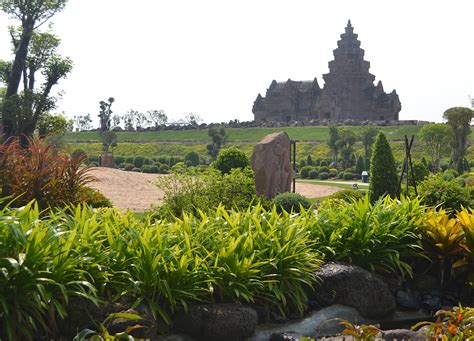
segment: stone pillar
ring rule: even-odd
[[[115,168],[116,168],[116,165],[115,165],[113,153],[109,152],[104,152],[100,157],[101,162],[100,163],[100,167]]]

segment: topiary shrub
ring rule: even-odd
[[[115,164],[119,165],[124,163],[125,161],[125,157],[123,156],[114,156],[114,160]]]
[[[305,166],[300,169],[300,177],[303,179],[305,179],[309,177],[309,172],[314,169],[310,166]]]
[[[133,164],[134,157],[129,157],[125,158],[125,159],[123,163],[129,164]]]
[[[241,151],[235,147],[229,147],[231,148],[224,149],[220,151],[214,163],[214,167],[219,170],[224,174],[228,174],[233,169],[238,168],[243,169],[250,165],[249,160],[245,153]]]
[[[199,165],[200,161],[199,154],[196,152],[194,151],[190,151],[192,152],[187,153],[184,159],[185,163],[195,167]]]
[[[133,161],[133,163],[136,169],[137,168],[141,168],[144,164],[145,158],[142,156],[136,156]]]
[[[329,167],[325,166],[321,166],[321,168],[320,166],[318,170],[321,174],[323,172],[328,173],[330,172]]]
[[[151,167],[151,165],[144,165],[141,167],[141,171],[144,173],[151,173],[150,169]]]
[[[442,175],[438,174],[428,178],[419,185],[419,193],[422,199],[423,203],[429,206],[438,206],[452,213],[457,210],[461,210],[462,207],[472,207],[474,200],[473,193],[470,192],[467,187],[463,187],[456,179],[444,179]]]
[[[148,158],[144,158],[143,165],[150,165],[152,164],[152,160]]]
[[[354,177],[353,173],[349,172],[344,172],[343,175],[343,180],[352,180]]]
[[[76,149],[71,153],[71,157],[74,158],[76,158],[84,156],[85,160],[86,159],[88,158],[86,152],[82,149]]]
[[[169,166],[166,164],[162,164],[159,168],[159,173],[162,174],[168,174],[170,170],[170,166]]]
[[[306,165],[309,166],[313,166],[313,161],[311,155],[308,155],[306,161]]]
[[[132,171],[133,169],[134,168],[135,168],[133,164],[131,163],[125,163],[121,166],[123,166],[123,170],[128,171]]]
[[[425,164],[424,163],[419,161],[415,161],[414,163],[413,161],[413,169],[415,180],[418,182],[422,181],[429,176],[429,171]]]
[[[160,168],[159,167],[155,165],[151,165],[150,168],[150,173],[154,174],[158,174],[160,172]]]
[[[329,178],[329,173],[325,172],[321,172],[323,173],[319,173],[319,179],[324,180],[330,179]]]
[[[363,198],[363,196],[362,192],[358,190],[349,189],[345,189],[337,192],[329,196],[328,199],[338,199],[343,200],[347,202],[351,202],[354,200],[358,200]]]
[[[439,167],[442,171],[446,171],[449,167],[449,163],[445,161],[444,161],[440,163]]]
[[[339,172],[337,176],[337,178],[342,180],[344,175],[344,172]]]
[[[395,161],[391,148],[384,134],[380,132],[377,137],[373,150],[370,169],[371,169],[369,191],[369,197],[372,202],[385,195],[390,195],[392,198],[396,196],[398,188],[398,178]]]
[[[328,162],[324,160],[323,159],[320,163],[320,166],[323,167],[327,167],[328,166]]]
[[[338,174],[337,169],[333,168],[330,168],[329,171],[329,177],[333,178],[337,177]]]
[[[309,171],[308,175],[310,179],[317,179],[318,177],[318,171],[314,169],[313,169]]]
[[[95,162],[90,162],[89,165],[91,167],[98,167],[98,162],[93,161]]]
[[[141,172],[141,168],[136,168],[136,167],[131,170],[134,172]]]
[[[299,163],[299,167],[302,168],[306,166],[307,166],[306,163],[306,161],[304,160],[300,160]]]
[[[164,155],[161,155],[155,158],[156,163],[157,162],[162,163],[160,164],[165,164],[170,165],[170,159],[169,157]]]
[[[302,207],[303,209],[307,209],[311,207],[311,202],[306,198],[300,194],[296,193],[282,193],[274,197],[273,202],[279,212],[286,211],[286,212],[299,213]]]

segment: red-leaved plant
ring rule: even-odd
[[[86,156],[82,155],[74,157],[60,154],[56,144],[49,144],[43,139],[27,137],[27,147],[21,147],[19,138],[13,138],[0,145],[0,179],[3,191],[2,196],[9,195],[15,198],[14,206],[21,206],[35,199],[41,208],[64,206],[68,204],[75,204],[85,200],[84,186],[95,179],[90,173],[90,167],[82,166]]]

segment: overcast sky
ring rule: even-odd
[[[252,105],[258,93],[264,94],[272,80],[310,80],[316,77],[322,87],[322,74],[328,73],[328,63],[349,18],[366,52],[365,59],[371,62],[371,71],[383,84],[386,91],[397,90],[402,104],[400,119],[441,121],[444,110],[454,106],[469,106],[468,95],[474,95],[474,0],[433,1],[423,0],[375,1],[259,0],[132,0],[69,0],[65,10],[54,17],[54,32],[62,38],[61,53],[72,58],[75,65],[73,72],[55,88],[56,92],[64,90],[64,95],[58,106],[58,111],[64,111],[70,116],[89,113],[95,117],[99,110],[99,101],[115,96],[114,113],[123,113],[130,109],[140,110],[163,109],[173,121],[191,112],[199,114],[207,123],[233,120],[253,120]],[[0,15],[0,59],[11,59],[7,27],[10,23],[5,16]]]

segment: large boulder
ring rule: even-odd
[[[248,337],[253,334],[258,323],[258,317],[255,309],[234,304],[217,304],[213,305],[196,305],[190,306],[187,312],[178,314],[173,320],[176,330],[192,336],[200,340],[240,340]]]
[[[293,171],[290,160],[290,140],[287,132],[281,132],[268,135],[262,139],[259,143],[255,145],[251,158],[252,169],[255,173],[255,181],[256,191],[258,195],[263,195],[270,199],[274,198],[279,193],[290,192],[293,178]]]
[[[317,271],[317,275],[321,280],[321,285],[315,285],[313,296],[315,300],[322,306],[336,303],[352,307],[358,310],[364,317],[377,319],[392,314],[395,310],[396,306],[396,302],[387,285],[382,281],[367,271],[357,266],[331,262],[326,264]]]

